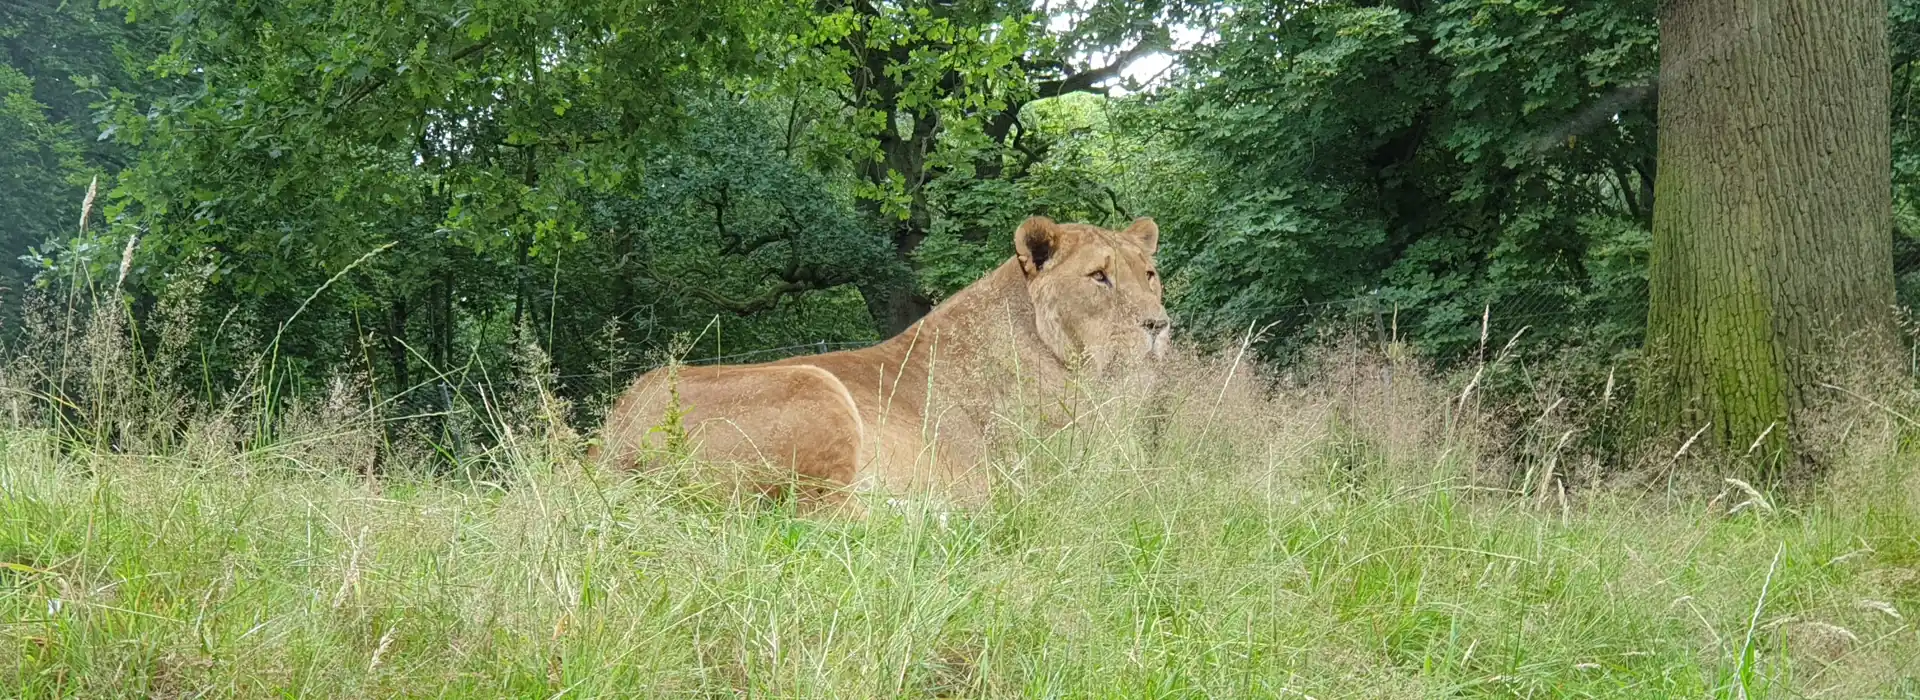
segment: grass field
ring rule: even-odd
[[[1527,462],[1461,430],[1437,384],[1359,397],[1319,388],[1251,404],[1196,391],[1211,406],[1155,443],[1097,424],[1027,439],[1000,466],[999,493],[987,508],[949,512],[916,502],[877,507],[865,521],[799,518],[780,506],[716,500],[669,478],[588,473],[549,439],[505,447],[490,479],[387,474],[374,481],[313,457],[347,438],[329,433],[246,452],[182,449],[161,457],[60,449],[43,431],[0,432],[1,695],[12,697],[1380,697],[1920,697],[1920,461],[1866,428],[1848,432],[1860,447],[1824,485],[1780,496],[1751,493],[1696,463],[1679,465],[1696,487],[1585,484],[1571,490],[1518,487],[1489,465]]]

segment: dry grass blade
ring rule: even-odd
[[[1544,506],[1550,493],[1550,487],[1559,482],[1556,479],[1556,469],[1560,452],[1576,433],[1578,429],[1569,429],[1564,432],[1549,452],[1543,468],[1543,472],[1535,490],[1536,505]]]
[[[1456,403],[1455,410],[1456,413],[1463,413],[1467,403],[1483,376],[1486,367],[1483,365],[1477,368],[1469,381],[1461,393]]]
[[[289,317],[282,321],[271,340],[264,348],[261,355],[249,367],[242,385],[251,385],[260,368],[261,363],[270,355],[277,353],[284,332],[299,318],[315,299],[343,277],[368,260],[396,245],[397,241],[387,243],[375,248],[341,269],[306,297]]]
[[[1725,478],[1724,481],[1728,484],[1739,490],[1747,496],[1748,500],[1734,506],[1727,511],[1729,515],[1737,513],[1751,506],[1759,511],[1772,513],[1774,508],[1768,500],[1756,489],[1746,481],[1735,478]]]
[[[1737,673],[1737,687],[1741,698],[1748,698],[1747,678],[1751,670],[1751,657],[1754,634],[1757,630],[1762,612],[1781,558],[1786,551],[1783,543],[1776,551],[1768,570],[1759,595],[1756,600],[1746,635],[1741,648]]]
[[[131,235],[124,248],[118,268],[118,273],[115,284],[115,290],[121,289],[131,269],[134,253],[140,239],[138,235]]]
[[[1842,393],[1865,403],[1870,406],[1878,409],[1910,425],[1920,427],[1920,422],[1879,402],[1855,392],[1841,387],[1823,382],[1818,385],[1824,388]]]
[[[1871,554],[1876,551],[1870,546],[1863,546],[1863,547],[1838,555],[1828,560],[1824,565],[1829,567],[1851,561],[1859,557]]]
[[[1777,421],[1770,423],[1768,427],[1754,440],[1745,454],[1750,456],[1762,446],[1767,438],[1775,430],[1778,425]]]
[[[380,665],[383,657],[388,650],[394,638],[398,623],[389,626],[381,636],[369,662],[368,673],[374,672]]]
[[[1882,613],[1895,620],[1901,620],[1905,619],[1895,606],[1890,603],[1876,600],[1863,599],[1858,602],[1858,606],[1864,609]]]
[[[1501,351],[1497,354],[1493,364],[1498,365],[1504,364],[1511,356],[1518,342],[1532,326],[1524,326],[1512,335],[1509,341],[1504,345]]]
[[[283,321],[268,347],[277,347],[278,343],[287,327],[300,317],[313,301],[339,280],[368,260],[398,244],[396,241],[386,243],[371,250],[341,269],[308,295],[287,319]]]
[[[1700,428],[1688,438],[1674,454],[1671,459],[1676,461],[1682,458],[1699,438],[1712,426],[1711,421]]]
[[[361,560],[369,528],[361,527],[351,544],[348,562],[340,585],[331,601],[330,607],[337,610],[341,608],[347,601],[352,591],[356,589],[360,582],[361,572]]]
[[[1491,304],[1486,304],[1483,308],[1482,322],[1479,335],[1479,345],[1478,356],[1484,361],[1487,344],[1489,337]]]
[[[1256,332],[1251,324],[1236,353],[1234,360],[1230,365],[1209,411],[1207,425],[1212,425],[1218,417],[1218,410],[1225,397],[1228,390],[1251,346],[1270,329],[1279,324],[1278,320],[1260,329]]]
[[[99,175],[94,175],[83,199],[83,204],[78,227],[79,232],[83,237],[86,233],[98,190]]]

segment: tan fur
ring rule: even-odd
[[[679,367],[676,381],[687,430],[703,462],[775,466],[777,478],[757,478],[754,487],[768,492],[796,482],[836,503],[846,487],[894,493],[931,490],[965,502],[987,495],[986,466],[996,412],[1014,401],[1039,399],[1062,390],[1072,366],[1103,374],[1128,371],[1143,360],[1160,358],[1167,346],[1168,327],[1153,259],[1158,229],[1150,219],[1139,220],[1122,232],[1034,217],[1014,232],[1016,256],[940,305],[903,333],[873,347],[752,365]],[[625,467],[662,442],[658,431],[669,403],[668,372],[659,369],[640,378],[613,405],[591,457]]]

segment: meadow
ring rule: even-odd
[[[430,467],[429,455],[401,452],[372,468],[377,428],[323,404],[279,414],[272,440],[236,440],[235,414],[195,413],[163,449],[120,437],[94,444],[32,420],[34,395],[12,391],[0,450],[0,696],[31,698],[182,697],[1620,697],[1920,697],[1920,460],[1904,442],[1905,416],[1889,398],[1843,416],[1825,478],[1762,491],[1731,467],[1666,444],[1636,464],[1604,470],[1569,437],[1593,416],[1547,388],[1495,405],[1474,380],[1500,367],[1454,376],[1350,347],[1286,375],[1256,371],[1236,357],[1182,365],[1152,403],[1088,396],[1065,429],[1021,431],[997,469],[992,503],[963,510],[924,500],[875,501],[865,519],[804,517],[789,503],[728,497],[681,470],[608,474],[582,464],[583,434],[553,411],[497,412],[505,438],[460,472]]]

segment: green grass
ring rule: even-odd
[[[864,521],[797,519],[780,507],[717,504],[649,478],[588,475],[531,461],[494,483],[397,476],[378,481],[307,469],[272,451],[218,458],[61,456],[40,433],[0,433],[0,696],[13,697],[1204,697],[1920,697],[1920,525],[1909,462],[1882,465],[1888,484],[1727,516],[1722,503],[1600,490],[1563,508],[1477,486],[1450,460],[1384,459],[1363,479],[1327,467],[1310,446],[1228,453],[1175,444],[1160,452],[1081,438],[1031,443],[990,508],[941,514],[920,506],[879,507]]]

